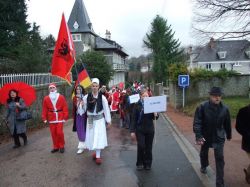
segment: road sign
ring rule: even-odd
[[[179,75],[178,78],[178,86],[183,87],[188,87],[189,85],[189,75]]]

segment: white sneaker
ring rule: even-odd
[[[80,154],[84,152],[84,149],[78,149],[77,154]]]

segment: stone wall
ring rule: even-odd
[[[238,75],[236,76],[230,77],[224,80],[216,78],[212,78],[211,80],[207,81],[201,81],[194,83],[193,84],[191,79],[189,88],[185,88],[185,104],[196,100],[206,98],[208,97],[208,93],[211,87],[216,86],[218,86],[222,88],[224,94],[223,95],[224,97],[237,96],[243,96],[247,97],[249,94],[250,75]],[[169,90],[169,100],[170,104],[176,108],[178,108],[182,107],[183,97],[183,90],[177,85],[173,83],[170,83]]]

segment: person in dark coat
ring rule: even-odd
[[[230,115],[228,108],[221,102],[222,91],[220,87],[212,87],[209,93],[211,98],[208,101],[204,102],[197,107],[194,118],[193,126],[193,130],[195,134],[196,138],[196,144],[201,145],[200,154],[201,170],[200,168],[201,173],[207,173],[206,169],[209,164],[208,158],[208,154],[209,148],[214,148],[215,161],[216,165],[216,187],[224,187],[224,148],[225,138],[230,141],[232,137],[231,122]]]
[[[250,112],[250,105],[249,105],[240,109],[237,115],[236,120],[236,129],[242,136],[242,148],[247,154],[250,160],[250,118],[249,120]],[[250,184],[250,163],[247,168],[244,168],[246,182]]]
[[[144,97],[148,97],[148,93],[146,89],[142,89],[140,93],[141,98],[139,102],[134,106],[132,115],[132,119],[130,127],[130,130],[132,139],[136,139],[137,141],[137,163],[136,161],[137,170],[142,170],[143,168],[146,170],[150,170],[151,168],[153,158],[152,153],[153,142],[155,130],[154,124],[153,120],[158,119],[158,114],[156,113],[152,113],[144,114]]]
[[[9,125],[10,131],[12,135],[14,140],[14,144],[13,148],[17,148],[21,146],[21,144],[19,138],[20,137],[22,137],[24,144],[24,145],[28,145],[27,144],[26,127],[25,120],[18,120],[16,119],[19,112],[20,112],[27,109],[23,99],[18,96],[18,91],[13,89],[9,91],[9,97],[7,100],[7,112],[5,118]]]

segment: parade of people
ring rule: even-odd
[[[8,1],[1,0],[0,5],[1,9],[0,24],[0,172],[0,187],[73,187],[234,187],[249,187],[250,182],[250,1],[217,0],[133,1],[64,0],[60,1],[51,0],[35,1],[28,0]]]

